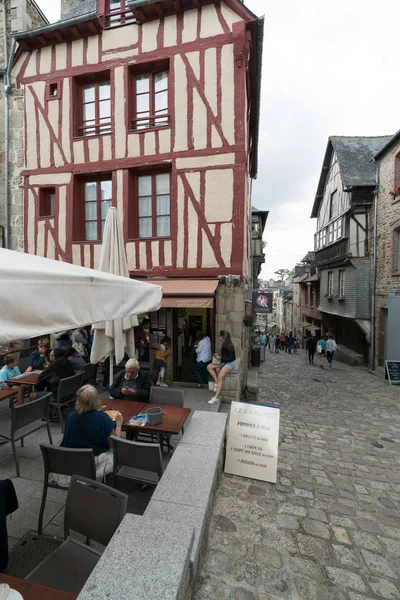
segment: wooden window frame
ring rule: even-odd
[[[392,234],[392,276],[400,276],[400,223],[398,220],[393,227]]]
[[[74,106],[74,137],[82,139],[91,138],[102,135],[110,135],[113,131],[113,117],[112,94],[113,83],[111,77],[111,72],[108,70],[76,77],[74,80],[74,96],[76,99]],[[83,118],[83,88],[88,85],[95,85],[95,121],[94,125],[89,125],[85,128]],[[109,83],[110,87],[110,117],[109,122],[104,123],[100,123],[100,109],[99,86],[104,83]],[[85,129],[96,129],[94,133],[85,135]],[[105,127],[109,129],[105,131],[100,130]]]
[[[150,63],[146,63],[129,68],[129,78],[130,82],[129,89],[130,106],[129,115],[129,122],[127,125],[129,131],[141,133],[151,130],[171,127],[171,120],[172,94],[170,76],[170,66],[169,59],[162,59],[162,60]],[[145,75],[149,75],[150,79],[149,88],[149,117],[137,117],[137,106],[136,77]],[[167,74],[167,94],[168,100],[167,115],[155,115],[155,75],[166,72]],[[149,127],[138,128],[140,121],[149,121]],[[164,119],[165,123],[161,124],[156,124],[156,119]]]
[[[39,188],[39,219],[46,219],[55,217],[55,210],[57,199],[57,189],[53,186],[44,186]],[[51,212],[51,195],[54,195],[54,208],[53,213]],[[45,209],[48,205],[50,208],[47,210]]]
[[[136,20],[130,8],[129,8],[127,0],[120,0],[120,10],[110,11],[110,0],[105,0],[104,28],[113,28],[128,25],[136,22]]]
[[[110,172],[101,172],[91,176],[79,176],[75,178],[73,187],[74,191],[73,214],[73,243],[101,244],[102,240],[101,198],[101,188],[99,183],[103,181],[111,181],[111,206],[114,206],[114,174]],[[97,210],[97,240],[86,240],[86,233],[85,196],[85,183],[90,183],[97,182],[96,196]]]
[[[57,80],[51,80],[46,83],[45,94],[46,101],[59,100],[61,99],[61,89],[60,82],[57,78]],[[52,93],[55,85],[55,87],[57,93],[56,94]]]
[[[172,236],[172,187],[171,183],[172,177],[171,169],[154,169],[144,171],[134,170],[130,171],[130,180],[129,184],[130,192],[130,197],[132,200],[131,209],[127,212],[130,216],[128,223],[128,238],[141,241],[150,240],[169,240]],[[152,176],[152,237],[139,237],[139,176]],[[157,215],[156,201],[157,199],[155,181],[156,175],[168,174],[170,179],[170,209],[169,214]],[[170,231],[169,236],[157,236],[157,216],[169,216],[170,222]]]
[[[328,271],[327,274],[328,279],[327,282],[327,296],[328,298],[332,298],[333,297],[334,285],[334,272],[332,271]]]
[[[344,300],[345,296],[345,269],[339,269],[339,291],[338,289],[339,295],[339,300]]]
[[[329,221],[333,219],[334,219],[333,202],[337,194],[337,190],[335,190],[331,193],[330,197],[329,206]]]

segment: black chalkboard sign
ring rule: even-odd
[[[390,385],[392,385],[392,383],[399,384],[400,384],[400,361],[385,361],[386,369]]]

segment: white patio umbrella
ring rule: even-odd
[[[122,318],[115,319],[102,323],[98,323],[93,326],[95,330],[93,344],[91,352],[91,362],[95,363],[110,356],[110,386],[113,379],[113,358],[114,354],[117,364],[123,360],[125,350],[130,357],[135,357],[135,344],[133,327],[138,325],[137,317],[133,314]],[[121,222],[117,208],[112,207],[108,211],[103,234],[103,239],[98,270],[129,278],[129,271],[126,256]],[[151,310],[151,301],[147,310]]]
[[[20,339],[26,339],[94,323],[108,321],[159,309],[162,297],[162,287],[66,263],[16,251],[0,249],[0,342],[8,342]]]

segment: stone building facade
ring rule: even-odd
[[[4,90],[5,83],[4,78],[0,87],[0,186],[1,190],[0,197],[0,230],[1,244],[5,246],[5,205],[8,201],[9,209],[9,248],[22,251],[24,247],[23,232],[23,192],[21,188],[23,182],[20,174],[24,165],[24,132],[23,91],[12,86],[9,96],[9,115],[10,119],[9,144],[10,193],[8,198],[5,197],[6,189],[4,177],[5,169],[6,147],[4,123],[5,119]],[[0,63],[3,69],[8,68],[5,62],[4,39],[5,34],[7,41],[7,50],[9,61],[12,48],[12,39],[16,33],[48,25],[48,21],[34,0],[8,0],[6,4],[7,16],[7,32],[4,31],[3,12],[4,6],[0,3]]]
[[[375,354],[374,359],[375,367],[383,366],[385,359],[400,360],[400,351],[397,356],[388,355],[388,343],[391,335],[397,336],[396,326],[400,323],[400,307],[396,309],[398,302],[393,303],[393,315],[389,315],[389,294],[395,299],[399,297],[400,291],[400,192],[396,192],[400,185],[400,132],[397,132],[375,157],[378,171],[378,190],[377,231],[376,299],[375,316]],[[399,346],[398,338],[393,345],[395,350]]]

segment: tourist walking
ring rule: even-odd
[[[195,347],[196,356],[196,360],[194,372],[197,382],[197,387],[201,388],[208,383],[207,367],[212,361],[212,352],[211,341],[209,337],[203,332],[198,332],[197,336],[198,338],[198,343]]]
[[[323,365],[326,348],[326,338],[322,338],[318,341],[317,346],[318,363],[321,369],[325,368],[324,367],[324,363]]]
[[[214,361],[207,366],[207,370],[215,382],[215,396],[208,401],[209,404],[213,404],[220,401],[220,395],[222,391],[225,377],[236,365],[236,356],[230,333],[224,330],[220,330],[220,338],[222,342],[221,350],[219,354],[213,354],[216,361],[220,360],[220,370],[217,377],[216,370],[219,366],[217,362],[215,364]]]
[[[337,348],[337,345],[335,339],[334,339],[332,334],[328,334],[328,338],[326,342],[326,356],[328,364],[329,367],[332,368],[332,365],[334,353]]]
[[[316,342],[314,338],[310,336],[307,340],[306,343],[306,352],[310,364],[314,364],[314,360],[315,352]]]
[[[275,335],[274,334],[270,334],[269,338],[269,342],[270,352],[273,353],[277,352],[277,348],[276,345],[277,339]]]
[[[291,330],[288,335],[286,341],[287,351],[290,355],[292,352],[293,347],[294,343],[294,340],[293,335]]]

